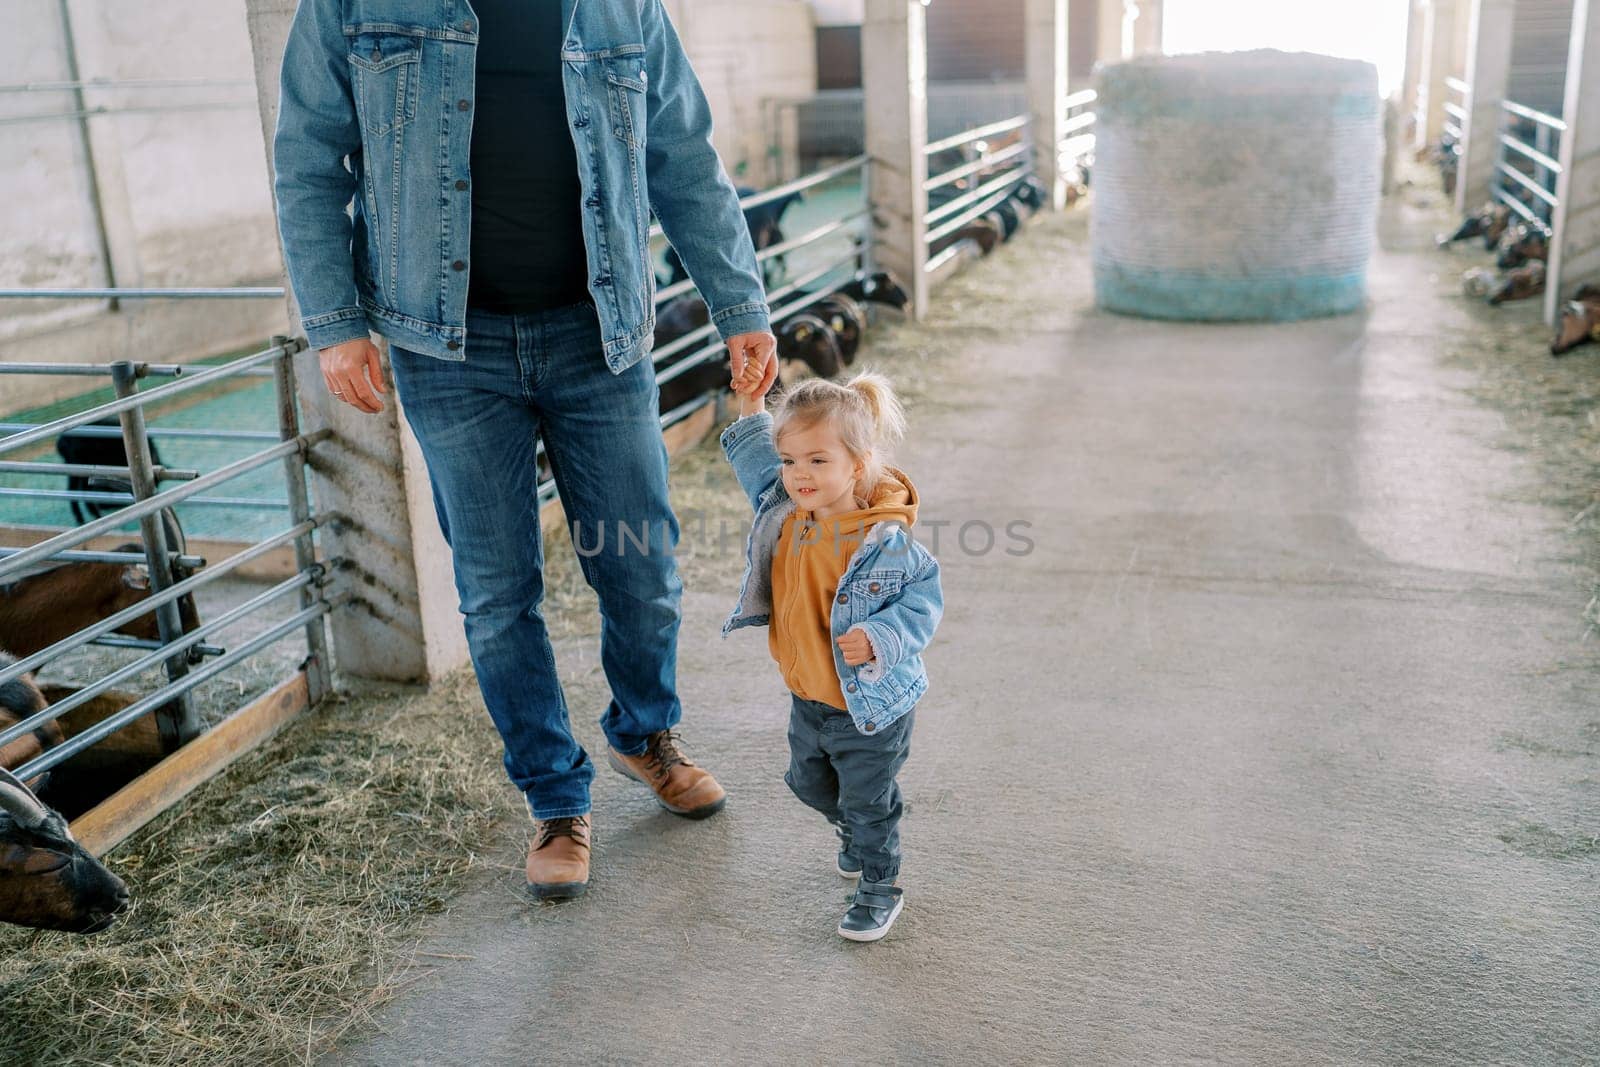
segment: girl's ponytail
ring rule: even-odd
[[[903,438],[906,430],[904,410],[888,378],[883,374],[872,371],[857,373],[844,385],[860,395],[871,417],[875,430],[875,443],[885,447],[891,446]]]

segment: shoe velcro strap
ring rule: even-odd
[[[854,899],[854,904],[877,908],[894,908],[899,893],[890,894],[857,890]]]

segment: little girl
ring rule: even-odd
[[[903,806],[895,776],[907,757],[915,704],[929,684],[921,655],[943,614],[939,564],[910,534],[920,500],[906,472],[885,464],[879,453],[904,434],[903,410],[885,376],[861,373],[845,383],[809,378],[785,392],[772,415],[758,394],[762,374],[754,368],[736,384],[741,416],[721,434],[721,444],[756,512],[747,546],[747,565],[737,604],[721,632],[763,623],[769,627],[769,649],[793,695],[788,737],[792,759],[784,779],[801,801],[825,815],[841,840],[836,869],[843,877],[859,879],[851,904],[837,927],[841,937],[873,942],[886,934],[903,907],[898,826]]]

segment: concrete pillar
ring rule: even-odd
[[[1162,20],[1162,0],[1130,0],[1128,7],[1133,19],[1132,28],[1131,54],[1137,56],[1161,54],[1163,41]]]
[[[1600,0],[1575,0],[1567,67],[1563,118],[1568,128],[1561,141],[1559,159],[1562,169],[1557,186],[1558,207],[1554,215],[1545,300],[1546,322],[1555,322],[1560,305],[1580,283],[1600,281]]]
[[[334,571],[335,587],[352,591],[353,604],[330,617],[336,665],[342,675],[392,681],[427,681],[467,660],[465,638],[457,608],[450,557],[432,509],[430,492],[420,453],[402,418],[391,386],[383,413],[364,415],[327,394],[314,350],[300,353],[295,366],[303,430],[331,427],[335,436],[314,451],[312,488],[317,514],[342,513],[348,520],[321,529],[322,556],[343,561]],[[261,121],[270,176],[282,54],[296,0],[246,0]],[[289,314],[292,324],[301,321],[291,292]]]
[[[1415,144],[1416,132],[1419,125],[1416,121],[1426,33],[1426,13],[1425,0],[1409,0],[1409,9],[1404,70],[1400,90],[1400,103],[1405,142]]]
[[[1123,40],[1126,9],[1126,0],[1098,0],[1096,60],[1100,63],[1114,63],[1126,58],[1130,53],[1124,51]]]
[[[1505,96],[1510,70],[1512,33],[1517,0],[1472,0],[1465,80],[1469,87],[1466,105],[1468,116],[1465,124],[1456,191],[1456,208],[1462,213],[1475,209],[1488,198],[1498,152],[1501,104]]]
[[[1418,128],[1418,146],[1437,145],[1441,139],[1445,117],[1443,106],[1448,98],[1445,79],[1455,75],[1457,0],[1430,0],[1426,20],[1423,73],[1419,92],[1423,101],[1423,119]]]
[[[877,267],[890,271],[908,288],[913,318],[922,318],[928,307],[926,197],[923,186],[927,175],[927,87],[925,15],[921,0],[866,0],[862,30],[862,53],[866,152],[870,159],[868,180],[871,215],[871,258]]]
[[[1065,183],[1062,178],[1059,155],[1061,132],[1065,119],[1065,101],[1068,91],[1068,0],[1026,0],[1025,18],[1026,80],[1036,174],[1047,190],[1052,210],[1065,206]]]

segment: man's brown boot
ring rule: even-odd
[[[581,896],[587,888],[590,864],[590,820],[588,815],[536,821],[536,832],[527,858],[526,875],[530,891],[539,899],[560,899]]]
[[[649,736],[645,752],[635,756],[622,755],[608,747],[608,761],[615,770],[628,777],[651,786],[662,806],[671,812],[691,819],[702,819],[720,810],[725,805],[726,793],[710,774],[685,757],[677,747],[680,738],[670,730],[663,730]]]

